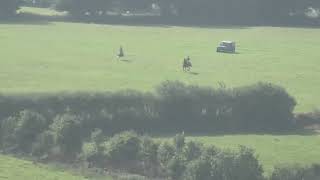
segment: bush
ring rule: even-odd
[[[2,141],[6,147],[11,144],[12,148],[15,144],[19,150],[27,153],[31,152],[32,143],[34,143],[38,135],[39,134],[45,130],[48,126],[48,121],[40,114],[33,111],[28,110],[24,110],[19,113],[19,115],[10,117],[3,121],[1,127]]]
[[[276,166],[271,176],[270,180],[313,180],[320,179],[320,165],[315,165],[307,167],[303,167],[298,165],[290,165],[288,166],[282,165],[278,166]]]
[[[186,167],[186,163],[179,155],[175,155],[172,159],[170,159],[167,165],[166,169],[168,172],[169,177],[174,180],[177,180],[182,179],[182,176],[184,172]]]
[[[194,142],[195,141],[191,141],[186,143],[183,149],[183,156],[186,161],[191,161],[197,159],[201,156],[203,152],[202,152],[204,148],[202,144]]]
[[[32,145],[32,155],[39,156],[45,155],[49,155],[51,150],[56,144],[56,137],[53,132],[49,131],[45,131],[37,136],[36,140]]]
[[[170,160],[174,157],[176,152],[175,151],[175,147],[171,144],[167,143],[169,142],[163,142],[165,143],[161,143],[158,150],[158,160],[161,166],[165,169]]]
[[[261,83],[246,87],[232,89],[220,88],[216,89],[205,87],[191,86],[178,82],[165,82],[158,87],[155,94],[138,92],[130,90],[113,93],[106,93],[88,94],[84,93],[70,94],[61,94],[46,96],[0,96],[0,121],[21,111],[26,107],[40,113],[45,118],[51,120],[61,114],[69,113],[77,116],[78,119],[81,119],[82,135],[88,137],[95,128],[99,128],[105,134],[111,135],[128,130],[135,130],[136,132],[143,133],[149,132],[156,133],[199,132],[203,133],[207,132],[214,133],[270,131],[280,131],[287,130],[293,127],[293,110],[295,103],[294,99],[287,94],[285,90],[277,86]]]
[[[14,15],[18,9],[20,4],[19,0],[1,0],[0,3],[0,19],[4,17],[9,17]]]
[[[157,162],[157,155],[159,147],[159,144],[154,141],[154,140],[149,137],[145,136],[143,136],[141,140],[141,152],[140,154],[142,158],[144,161],[152,164],[156,164]]]
[[[293,118],[293,110],[296,104],[295,100],[281,87],[266,83],[258,83],[258,84],[246,87],[238,88],[234,90],[235,96],[232,113],[234,121],[235,129],[246,131],[270,131],[289,130],[293,127],[294,123]]]
[[[141,140],[139,136],[135,133],[131,131],[126,131],[128,132],[124,132],[117,134],[108,140],[105,144],[105,153],[109,161],[110,161],[116,164],[121,164],[130,161],[134,161],[139,160],[140,156],[141,146]]]
[[[185,138],[184,133],[180,133],[182,134],[178,134],[174,136],[173,141],[174,144],[176,149],[178,152],[182,152],[183,149],[185,145]]]
[[[81,122],[84,120],[80,117],[72,114],[67,113],[65,114],[59,115],[54,118],[53,122],[50,126],[50,130],[54,133],[57,138],[57,142],[61,149],[64,154],[67,158],[74,159],[77,154],[77,153],[81,152],[82,145],[83,141],[83,128]]]
[[[200,158],[190,162],[187,166],[184,175],[185,180],[211,180],[213,179],[213,175],[211,174],[212,168],[210,160],[202,158],[200,160]]]

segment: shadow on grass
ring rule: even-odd
[[[201,73],[195,72],[189,72],[189,74],[194,75],[199,75]]]
[[[132,61],[133,60],[125,59],[120,59],[120,61],[128,63],[131,63]]]
[[[282,132],[214,132],[216,133],[208,132],[200,133],[186,132],[186,136],[189,137],[196,137],[211,136],[215,137],[226,136],[235,136],[240,135],[238,136],[251,135],[258,135],[265,136],[263,135],[276,136],[295,136],[293,135],[302,136],[311,136],[320,135],[320,133],[316,131],[312,130],[302,129],[304,130],[297,130]],[[173,133],[163,134],[152,134],[152,137],[159,138],[170,138],[175,136],[177,134],[182,132],[174,132],[176,133],[171,132]]]

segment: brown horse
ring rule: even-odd
[[[189,58],[185,59],[184,58],[183,65],[183,71],[190,71],[190,69],[192,66],[192,65]]]

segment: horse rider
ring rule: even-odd
[[[124,47],[120,46],[119,51],[118,58],[124,57],[124,53],[123,48]]]

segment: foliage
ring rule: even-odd
[[[75,155],[81,151],[81,149],[83,141],[83,135],[84,135],[82,130],[83,128],[81,123],[83,120],[82,118],[76,115],[67,113],[65,114],[59,115],[54,118],[53,122],[50,126],[50,130],[54,133],[57,138],[57,142],[64,154],[71,158],[71,159],[75,157]]]
[[[12,116],[3,121],[1,126],[1,130],[2,142],[7,145],[10,144],[14,147],[14,145],[16,145],[18,149],[22,151],[27,153],[31,151],[31,149],[32,143],[36,141],[37,136],[41,133],[48,127],[48,123],[45,117],[44,117],[40,114],[29,110],[25,110],[20,112],[18,116]]]
[[[5,17],[9,17],[14,15],[15,14],[17,9],[18,9],[20,2],[20,0],[1,0],[0,3],[0,19]]]
[[[141,140],[137,134],[131,131],[126,131],[128,132],[124,132],[117,134],[111,138],[106,142],[105,147],[104,153],[106,154],[108,160],[114,163],[118,163],[121,164],[126,162],[127,161],[134,161],[139,159],[140,157],[140,152],[141,148],[140,143],[141,145]]]
[[[319,179],[320,177],[320,172],[319,174],[320,167],[319,169],[320,166],[315,164],[315,165],[307,167],[303,167],[298,165],[282,166],[284,165],[276,166],[271,176],[270,180],[302,180],[300,179],[307,180],[312,180]]]

